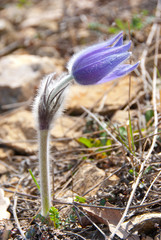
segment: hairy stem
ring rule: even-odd
[[[51,206],[51,198],[50,179],[50,174],[49,155],[49,130],[39,130],[39,137],[38,135],[39,141],[39,161],[40,179],[40,184],[41,200],[42,212],[41,210],[42,215],[46,217],[48,214],[49,210]]]
[[[73,78],[73,76],[71,75],[65,75],[64,78],[63,76],[61,80],[55,89],[56,90],[52,91],[52,95],[56,94],[58,92],[63,88],[69,84]]]

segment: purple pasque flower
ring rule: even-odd
[[[128,52],[131,45],[131,41],[124,45],[123,44],[123,32],[120,33],[107,41],[91,46],[77,54],[70,60],[68,67],[69,73],[72,75],[76,82],[82,85],[90,85],[104,83],[112,80],[126,75],[132,71],[138,66],[139,62],[138,61],[135,65],[127,64],[122,63],[128,59],[131,54],[132,53]]]

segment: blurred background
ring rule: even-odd
[[[72,54],[84,47],[106,39],[120,31],[124,31],[124,38],[133,41],[132,50],[133,52],[132,61],[136,62],[140,57],[150,30],[151,25],[154,21],[155,10],[157,4],[157,0],[135,0],[137,1],[129,0],[83,0],[79,1],[75,0],[44,0],[39,1],[29,0],[12,0],[14,1],[1,0],[0,3],[0,110],[3,111],[11,107],[7,104],[13,104],[29,100],[33,95],[41,78],[47,73],[54,72],[60,74],[66,70],[66,65]],[[148,62],[150,69],[151,65],[151,58]],[[152,49],[151,54],[153,53],[154,49]]]

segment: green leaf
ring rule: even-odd
[[[132,146],[132,150],[135,156],[135,152],[133,151],[135,151],[135,147],[134,140],[132,127],[131,120],[130,111],[129,114],[129,122],[130,134]]]
[[[142,15],[147,16],[149,13],[149,11],[145,9],[143,9],[141,13]]]
[[[150,166],[149,166],[144,170],[144,174],[147,174],[151,171],[152,167]]]
[[[81,197],[77,195],[76,197],[75,195],[75,201],[81,203],[85,203],[86,202],[86,198],[82,197]]]
[[[101,133],[100,132],[101,141],[101,145],[104,146],[106,145],[107,139],[107,133],[105,132]]]
[[[143,28],[142,18],[141,20],[141,18],[137,16],[133,16],[131,24],[131,28],[134,29],[138,29],[139,30]]]
[[[80,137],[79,139],[78,137],[78,142],[79,142],[85,145],[86,147],[91,148],[93,145],[90,139],[84,138],[85,137]]]
[[[117,27],[109,27],[108,30],[109,33],[114,34],[115,34],[121,30]]]
[[[29,169],[29,172],[31,176],[37,187],[40,192],[40,187],[36,179],[33,174],[31,169]]]
[[[132,169],[130,169],[129,172],[129,174],[133,176],[134,174],[135,176],[136,178],[138,174],[137,173],[137,172]]]
[[[120,135],[124,141],[125,140],[127,139],[127,132],[126,128],[122,126],[123,127],[119,127],[119,131]]]
[[[106,202],[106,199],[101,199],[100,201],[100,205],[103,206],[105,206]]]
[[[58,209],[52,206],[49,211],[50,214],[49,215],[50,219],[54,222],[54,227],[57,228],[60,226],[59,213]]]
[[[154,111],[152,110],[147,110],[145,113],[146,124],[147,123],[148,123],[154,115]]]
[[[19,7],[23,7],[31,5],[31,1],[29,0],[18,0],[17,6]]]
[[[134,170],[132,169],[129,170],[130,175],[133,175]]]
[[[98,139],[97,139],[93,142],[92,147],[99,147],[104,146],[100,140]]]
[[[91,22],[90,24],[89,22],[88,28],[92,30],[100,31],[100,29],[104,29],[107,30],[107,26],[98,22]]]
[[[125,23],[120,19],[116,19],[115,21],[117,26],[121,29],[119,30],[124,30],[128,29],[128,27],[127,23]]]
[[[112,140],[110,139],[109,138],[106,142],[107,147],[108,146],[111,146],[112,144]]]

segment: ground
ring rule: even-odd
[[[109,239],[110,234],[114,234],[120,220],[123,219],[121,226],[112,239],[161,239],[160,180],[161,167],[160,156],[160,115],[161,111],[160,102],[161,90],[160,75],[161,71],[160,58],[160,48],[157,44],[160,40],[160,7],[155,0],[148,1],[144,0],[131,1],[123,0],[84,0],[80,1],[72,0],[46,0],[42,1],[22,0],[6,1],[1,0],[0,5],[0,116],[0,237],[2,239]],[[139,68],[129,76],[101,85],[84,87],[74,83],[70,89],[64,114],[59,118],[51,130],[50,169],[52,188],[53,221],[49,219],[45,219],[40,215],[41,211],[40,192],[33,179],[39,183],[39,178],[37,133],[32,111],[32,102],[42,78],[53,71],[58,76],[67,72],[67,63],[74,53],[90,45],[106,40],[121,30],[124,34],[124,41],[132,41],[130,62],[134,63],[140,60]]]

